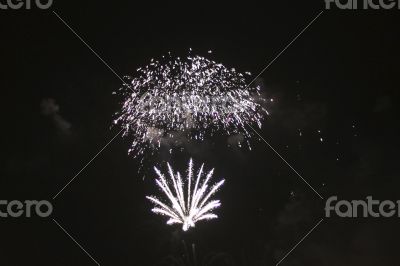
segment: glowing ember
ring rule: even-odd
[[[206,136],[211,136],[217,131],[229,136],[236,135],[241,135],[250,147],[249,140],[254,132],[246,130],[246,124],[255,125],[261,128],[261,121],[268,113],[263,106],[265,99],[261,97],[259,88],[246,86],[245,76],[251,73],[242,74],[233,69],[228,69],[223,65],[199,56],[189,56],[185,59],[175,58],[168,56],[159,61],[151,60],[150,64],[137,70],[137,76],[129,78],[128,86],[122,88],[124,99],[122,110],[118,113],[114,123],[120,125],[124,130],[124,136],[133,135],[133,140],[130,152],[135,156],[143,154],[145,150],[157,150],[164,141],[170,143],[178,135],[183,135],[189,140],[203,141]]]

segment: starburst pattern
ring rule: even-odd
[[[264,116],[268,114],[264,106],[265,99],[261,96],[259,87],[247,87],[245,76],[251,76],[250,72],[243,74],[233,68],[229,69],[223,65],[200,56],[189,56],[183,59],[167,56],[158,61],[152,59],[149,65],[138,69],[136,77],[126,77],[129,81],[122,89],[124,99],[121,110],[117,113],[114,123],[120,125],[124,130],[123,136],[133,135],[133,139],[130,151],[135,157],[144,153],[147,149],[152,150],[158,149],[164,141],[171,143],[175,137],[184,135],[187,140],[194,140],[201,141],[218,131],[229,136],[237,135],[250,146],[249,140],[254,132],[245,128],[247,124],[255,125],[261,128],[261,122]]]
[[[146,196],[155,206],[152,210],[154,213],[170,217],[166,224],[182,224],[182,229],[186,232],[190,227],[194,227],[196,222],[203,220],[209,220],[219,217],[211,212],[222,205],[219,200],[210,200],[211,198],[223,184],[224,179],[213,185],[210,185],[209,182],[212,177],[214,169],[205,174],[203,171],[204,163],[200,168],[197,174],[196,180],[193,179],[193,162],[191,158],[189,164],[186,182],[183,181],[179,172],[174,173],[172,167],[168,164],[169,181],[155,166],[155,170],[158,176],[156,180],[157,185],[168,199],[168,203],[163,202],[155,196]]]

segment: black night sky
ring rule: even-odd
[[[49,10],[0,10],[0,42],[2,118],[2,163],[0,181],[0,200],[51,200],[55,212],[48,218],[0,218],[0,265],[96,265],[96,261],[101,265],[276,265],[320,220],[325,219],[278,265],[287,266],[393,266],[400,265],[398,246],[400,234],[399,218],[325,218],[325,200],[334,195],[346,200],[363,199],[371,195],[375,200],[400,200],[398,107],[400,47],[399,10],[325,10],[324,1],[265,1],[261,4],[231,2],[220,6],[215,3],[194,2],[179,4],[150,2],[145,6],[133,1],[90,1],[56,1]],[[121,97],[112,94],[121,87],[121,80],[56,17],[54,10],[121,76],[134,74],[137,68],[166,53],[185,56],[189,50],[242,72],[249,71],[257,75],[324,9],[323,14],[277,58],[257,80],[265,96],[274,99],[260,134],[324,197],[324,201],[261,140],[253,138],[251,151],[228,146],[226,138],[217,136],[200,145],[194,144],[171,157],[164,151],[146,158],[143,170],[138,174],[139,160],[127,154],[131,139],[118,137],[91,162],[57,198],[53,198],[120,130],[112,126],[115,111],[119,110]],[[144,197],[154,192],[154,174],[150,166],[171,160],[177,170],[184,172],[189,158],[205,163],[208,169],[215,167],[215,177],[227,179],[218,196],[223,206],[216,211],[220,219],[196,224],[195,228],[183,234],[180,226],[167,226],[164,218],[151,213],[152,206]],[[55,223],[54,219],[93,257],[95,262]]]

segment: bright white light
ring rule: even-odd
[[[246,77],[251,73],[245,74],[238,72],[233,68],[228,68],[223,65],[199,56],[190,56],[181,59],[168,55],[159,61],[152,59],[149,65],[138,69],[135,77],[129,77],[129,85],[122,88],[124,99],[121,110],[113,123],[120,125],[124,130],[123,136],[133,136],[130,152],[133,156],[141,155],[147,150],[153,151],[158,149],[163,141],[173,140],[177,135],[184,136],[189,140],[203,141],[206,137],[211,136],[217,131],[228,136],[241,135],[245,138],[247,145],[254,132],[246,128],[248,124],[261,128],[261,122],[268,113],[264,106],[267,101],[262,97],[259,87],[247,86]]]
[[[154,213],[170,217],[166,224],[182,224],[182,230],[187,231],[190,227],[194,227],[196,222],[203,220],[208,220],[217,218],[218,216],[210,212],[221,206],[220,200],[210,200],[211,198],[223,184],[225,180],[222,180],[212,186],[208,183],[212,177],[214,169],[205,174],[203,171],[204,163],[200,168],[196,175],[196,180],[193,180],[193,163],[191,158],[189,164],[188,171],[185,182],[183,181],[179,172],[174,173],[172,168],[168,163],[168,169],[169,181],[155,166],[154,168],[158,176],[156,183],[168,200],[168,204],[163,202],[154,196],[146,196],[155,206],[152,210]]]

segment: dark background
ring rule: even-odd
[[[232,3],[220,7],[213,3],[160,4],[153,2],[146,7],[130,1],[109,2],[91,1],[56,1],[51,10],[0,11],[0,38],[2,130],[2,162],[0,182],[0,199],[51,199],[119,130],[111,127],[114,113],[118,110],[121,99],[111,94],[121,86],[121,82],[51,11],[56,11],[121,76],[133,74],[135,69],[168,52],[184,56],[191,47],[196,54],[205,56],[241,71],[249,71],[256,75],[325,7],[323,1],[266,1],[262,4]],[[183,172],[191,156],[199,164],[204,161],[208,169],[216,167],[215,176],[228,180],[218,195],[223,205],[217,212],[220,218],[214,221],[200,223],[188,233],[182,233],[179,226],[166,226],[164,218],[150,214],[151,205],[144,197],[154,191],[153,173],[148,166],[165,162],[163,155],[148,157],[142,172],[138,173],[139,160],[127,155],[130,140],[119,137],[68,186],[53,203],[55,208],[52,218],[0,219],[0,265],[96,265],[53,221],[53,217],[102,265],[159,265],[168,257],[185,261],[192,243],[196,246],[197,265],[208,258],[214,258],[214,265],[275,265],[324,215],[324,202],[286,165],[261,141],[253,139],[253,151],[226,146],[226,139],[209,140],[202,145],[190,147],[172,158],[174,167]],[[332,194],[344,199],[363,199],[370,194],[377,199],[399,199],[398,116],[400,35],[399,30],[399,10],[383,11],[352,11],[328,10],[257,80],[266,96],[275,100],[269,109],[271,115],[265,120],[261,133],[326,200]],[[292,265],[400,265],[398,252],[399,218],[382,219],[345,219],[331,218],[323,221],[280,265]]]

